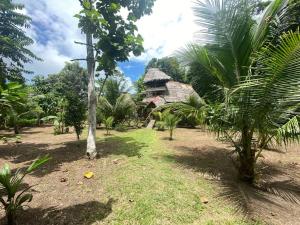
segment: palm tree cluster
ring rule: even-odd
[[[98,101],[98,107],[97,111],[98,111],[99,118],[103,121],[110,117],[111,117],[115,120],[113,120],[114,125],[122,123],[135,117],[136,113],[136,105],[135,103],[129,94],[121,94],[116,100],[115,104],[109,102],[107,98],[103,97],[100,97]]]
[[[292,0],[273,0],[261,15],[254,15],[255,7],[255,1],[249,0],[207,0],[203,1],[197,1],[194,9],[198,24],[202,28],[199,32],[199,42],[190,44],[178,52],[178,57],[185,66],[199,65],[205,69],[206,73],[216,79],[218,83],[215,88],[217,92],[221,92],[223,98],[206,107],[206,115],[210,128],[219,133],[226,136],[233,144],[237,154],[239,175],[242,180],[253,182],[255,178],[255,164],[263,149],[270,143],[287,144],[293,141],[299,141],[300,133],[299,119],[300,105],[300,36],[299,27],[295,25],[295,21],[299,21],[299,12],[294,11],[299,8],[300,2]],[[199,112],[189,109],[188,111],[198,114]],[[182,105],[181,110],[188,109]]]

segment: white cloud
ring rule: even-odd
[[[42,0],[36,1],[14,0],[25,4],[26,10],[23,11],[33,19],[33,25],[28,34],[36,41],[31,48],[35,54],[44,59],[44,62],[38,62],[28,65],[28,69],[32,70],[37,74],[41,74],[45,75],[51,73],[57,73],[63,66],[65,61],[69,61],[73,58],[85,58],[85,47],[74,44],[74,40],[84,40],[84,36],[82,35],[78,26],[78,20],[73,16],[80,11],[80,6],[78,0]],[[144,43],[145,53],[141,56],[133,59],[146,62],[153,57],[163,57],[172,54],[176,50],[194,39],[194,34],[197,29],[194,20],[192,9],[193,0],[157,0],[155,4],[151,15],[143,17],[137,24],[139,29],[139,33],[144,37]]]
[[[45,0],[33,1],[19,0],[15,2],[23,3],[25,7],[24,13],[30,16],[32,20],[32,27],[26,32],[33,38],[35,42],[30,48],[37,56],[43,59],[43,61],[35,61],[31,64],[27,64],[26,68],[33,71],[35,74],[48,75],[46,74],[56,73],[62,69],[65,62],[69,61],[74,58],[80,58],[85,57],[85,50],[84,46],[77,45],[73,41],[81,41],[85,39],[78,27],[78,20],[73,16],[80,11],[80,6],[78,1],[70,0],[52,0],[54,1]]]
[[[152,15],[147,16],[143,17],[137,24],[140,32],[144,39],[144,43],[145,53],[136,59],[149,61],[148,60],[154,57],[158,57],[158,58],[170,55],[174,53],[178,49],[194,39],[194,34],[197,30],[197,27],[194,22],[194,17],[192,8],[194,0],[157,0],[154,6]]]

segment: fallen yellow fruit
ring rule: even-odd
[[[84,175],[85,178],[89,179],[93,177],[94,175],[94,173],[92,172],[86,172]]]

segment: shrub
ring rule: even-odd
[[[128,127],[126,125],[122,124],[117,124],[115,128],[115,130],[120,132],[124,132],[128,130]]]
[[[0,200],[4,207],[6,213],[7,221],[8,225],[14,225],[15,223],[16,212],[21,209],[22,209],[22,205],[26,202],[31,202],[33,197],[31,193],[25,193],[33,186],[24,187],[23,180],[25,176],[33,171],[45,163],[51,158],[47,155],[34,161],[28,168],[23,171],[19,169],[13,174],[8,164],[5,164],[3,168],[0,172]]]
[[[19,119],[18,121],[18,125],[21,127],[33,127],[38,125],[38,123],[37,119]]]
[[[155,126],[156,126],[158,131],[164,131],[165,129],[165,122],[163,121],[159,121],[157,122],[156,122]]]
[[[37,119],[33,118],[35,119],[26,119],[20,118],[18,119],[17,120],[17,125],[20,127],[33,127],[38,125],[38,123]],[[12,118],[12,117],[8,119],[7,124],[10,128],[11,127],[15,126],[15,124]]]
[[[164,122],[166,115],[170,114],[168,109],[162,112],[160,111],[156,112],[153,112],[152,115],[153,115],[155,120],[157,121],[155,125],[156,126],[158,131],[164,131],[165,129],[165,125],[166,127],[165,120]]]

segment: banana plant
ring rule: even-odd
[[[16,215],[17,211],[23,208],[24,203],[31,202],[33,197],[31,193],[27,192],[34,186],[29,186],[25,188],[22,188],[23,184],[23,180],[25,176],[38,168],[48,161],[51,158],[47,155],[37,159],[27,168],[25,170],[19,169],[13,174],[8,164],[5,164],[3,168],[0,172],[0,201],[4,207],[6,213],[7,221],[8,225],[16,225]]]

